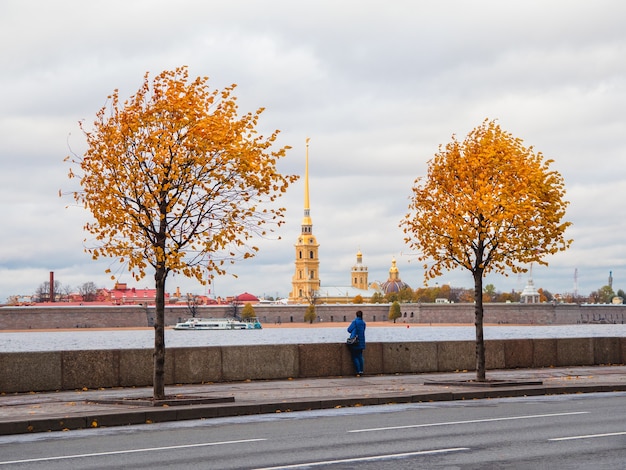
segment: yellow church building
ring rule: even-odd
[[[306,138],[306,144],[304,186],[304,214],[301,225],[301,232],[295,245],[295,270],[292,280],[292,287],[289,297],[289,302],[294,303],[352,303],[355,297],[360,296],[366,301],[379,290],[371,288],[368,282],[368,273],[367,266],[363,265],[361,250],[357,254],[357,260],[351,271],[351,284],[344,286],[322,286],[320,280],[319,244],[313,232],[313,226],[310,214],[309,183],[309,138]]]
[[[304,214],[301,226],[301,233],[295,246],[295,271],[292,281],[292,288],[289,298],[290,301],[300,303],[309,303],[318,296],[320,290],[318,244],[313,232],[312,220],[310,216],[309,189],[308,171],[309,151],[309,137],[306,140],[304,203]]]

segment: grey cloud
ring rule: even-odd
[[[626,6],[615,2],[519,2],[477,1],[427,2],[319,1],[303,6],[293,2],[178,2],[152,1],[92,3],[75,0],[37,4],[8,0],[0,5],[0,40],[9,46],[0,50],[0,141],[0,202],[11,226],[0,235],[0,302],[10,294],[31,292],[53,268],[73,283],[92,281],[110,286],[112,282],[103,270],[116,264],[111,260],[93,262],[83,252],[82,226],[87,215],[80,208],[63,209],[72,200],[56,198],[58,189],[72,190],[62,159],[73,150],[79,154],[85,145],[76,121],[90,123],[116,87],[124,98],[136,92],[147,70],[153,76],[163,70],[187,64],[192,75],[208,75],[214,89],[236,83],[241,112],[267,107],[259,125],[264,134],[280,128],[279,145],[292,145],[280,171],[303,173],[305,137],[311,137],[311,210],[322,259],[322,282],[347,283],[347,272],[359,247],[373,279],[385,281],[392,257],[397,257],[403,279],[414,287],[422,285],[422,267],[407,256],[398,222],[405,212],[414,178],[424,174],[427,160],[455,134],[461,138],[486,118],[497,118],[504,128],[556,162],[552,166],[565,176],[574,244],[569,251],[553,257],[548,268],[534,267],[535,284],[554,292],[572,290],[574,269],[579,268],[579,292],[588,293],[604,284],[611,268],[617,285],[626,288],[625,247],[620,213],[625,185],[620,171],[626,162],[624,107],[626,103],[626,35],[622,24]],[[288,294],[293,268],[293,244],[300,231],[303,183],[299,180],[279,203],[288,208],[287,224],[278,231],[282,240],[261,240],[259,256],[231,268],[241,277],[218,278],[217,288],[224,296],[244,291]],[[488,280],[502,290],[519,287],[526,277],[489,275]],[[454,271],[433,282],[472,285],[467,273]],[[176,276],[169,285],[201,290],[197,283]],[[116,266],[114,273],[132,284],[131,276]]]

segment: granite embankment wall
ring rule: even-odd
[[[166,349],[166,385],[210,382],[317,377],[351,375],[353,371],[348,348],[342,344],[294,344],[282,345],[237,346]],[[0,393],[145,386],[152,385],[152,350],[148,349],[100,350],[0,353]],[[486,341],[486,368],[500,369],[607,364],[623,364],[626,358],[626,338],[599,338],[531,339]],[[475,370],[475,345],[473,341],[452,341],[446,342],[370,343],[365,351],[366,374],[386,374],[468,370]]]
[[[75,328],[145,327],[154,325],[154,306],[67,306],[57,304],[53,306],[38,307],[0,307],[0,330],[33,329]],[[586,323],[624,323],[626,319],[626,305],[530,304],[502,304],[486,303],[484,307],[484,322],[491,324],[523,324],[548,325]],[[456,323],[470,324],[474,322],[474,305],[469,303],[449,304],[401,304],[402,317],[396,321],[419,324]],[[389,304],[362,304],[356,305],[334,304],[324,304],[315,306],[319,322],[346,322],[352,319],[356,310],[363,310],[365,321],[388,321]],[[254,311],[262,323],[303,323],[307,305],[256,305]],[[196,317],[217,317],[232,316],[234,312],[233,306],[198,307]],[[165,323],[170,326],[192,315],[185,306],[166,306]],[[237,311],[241,312],[242,306]]]
[[[55,304],[54,306],[34,307],[0,307],[0,330],[54,329],[61,328],[101,328],[144,327],[148,326],[150,316],[154,316],[147,307],[137,306],[63,306],[63,304]]]

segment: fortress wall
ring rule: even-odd
[[[74,328],[148,327],[153,325],[155,315],[153,306],[75,306],[65,306],[61,303],[52,306],[18,307],[0,307],[0,330]],[[554,304],[484,303],[484,322],[488,324],[551,325],[585,323],[626,323],[626,305],[598,305]],[[417,303],[413,304],[401,304],[401,317],[397,323],[436,324],[474,324],[474,304],[467,303],[449,304]],[[316,306],[317,322],[350,322],[357,310],[363,310],[365,321],[388,321],[389,304],[322,304]],[[307,305],[255,305],[255,313],[262,323],[271,324],[277,323],[286,324],[303,322]],[[234,312],[233,306],[203,306],[197,308],[196,317],[217,317],[232,316]],[[165,324],[170,326],[192,315],[186,306],[165,306]],[[238,306],[237,310],[240,314],[243,306]]]
[[[185,348],[170,348],[166,350],[165,381],[167,385],[210,382],[344,376],[353,374],[349,350],[344,344],[294,344]],[[148,349],[102,350],[0,353],[0,393],[72,390],[119,387],[139,387],[152,385],[152,351]],[[607,337],[601,338],[526,339],[486,341],[486,369],[502,369],[611,364],[623,364],[626,359],[626,338]],[[425,372],[445,372],[461,370],[475,370],[475,341],[449,341],[443,342],[369,343],[364,353],[367,374],[405,374]]]
[[[32,307],[0,307],[0,330],[16,330],[70,328],[98,328],[147,326],[146,308],[139,306],[64,306],[60,303],[58,306]]]

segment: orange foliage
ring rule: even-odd
[[[438,152],[429,163],[427,177],[416,178],[408,213],[400,224],[406,234],[405,241],[411,248],[417,250],[420,261],[432,261],[431,265],[424,264],[426,279],[437,277],[445,270],[462,267],[482,276],[490,271],[506,274],[508,269],[513,272],[524,272],[528,269],[522,265],[534,262],[546,265],[543,257],[566,249],[572,241],[564,239],[564,231],[571,223],[562,221],[567,204],[563,199],[565,193],[563,180],[559,173],[549,168],[552,160],[543,160],[542,154],[524,147],[521,140],[504,131],[493,121],[485,120],[482,125],[475,128],[462,143],[455,138]]]
[[[278,130],[267,137],[257,134],[256,127],[262,109],[238,117],[233,85],[221,91],[209,89],[207,76],[189,80],[187,68],[182,66],[174,71],[163,71],[150,83],[146,73],[143,85],[136,94],[122,104],[117,89],[109,98],[109,103],[100,110],[91,130],[79,123],[87,139],[88,149],[82,158],[73,158],[72,162],[80,167],[82,191],[74,193],[75,199],[93,213],[94,221],[84,228],[97,239],[97,246],[86,249],[96,259],[105,256],[119,258],[138,280],[144,276],[148,265],[195,278],[202,283],[208,267],[211,273],[224,274],[224,262],[254,256],[258,248],[245,243],[254,235],[266,236],[265,224],[281,225],[285,208],[261,208],[264,202],[273,203],[297,177],[293,175],[283,176],[276,169],[277,160],[285,156],[288,146],[272,151]],[[69,177],[78,177],[78,170],[70,168]],[[224,251],[222,255],[206,256]]]

